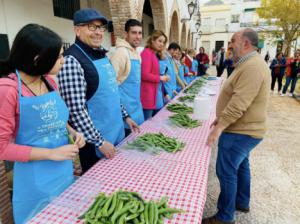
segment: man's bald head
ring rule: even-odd
[[[236,63],[242,56],[243,56],[251,52],[256,50],[258,45],[258,37],[257,32],[250,28],[246,28],[237,32],[233,35],[231,39],[231,43],[229,45],[229,49],[231,49],[233,53],[233,58]]]
[[[247,38],[250,42],[253,47],[257,48],[258,46],[258,44],[259,40],[258,35],[256,31],[250,28],[245,28],[247,29],[244,29],[240,31],[243,38]]]

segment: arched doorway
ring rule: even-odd
[[[142,21],[143,25],[143,35],[144,39],[148,39],[146,38],[151,34],[154,29],[157,30],[161,30],[166,33],[166,11],[165,4],[166,4],[164,0],[140,0],[139,3],[139,11],[138,15],[141,17],[137,19],[143,20]]]
[[[169,42],[172,43],[170,42],[175,42],[179,43],[179,21],[178,12],[176,11],[174,11],[172,16],[171,19],[170,29],[169,36]]]
[[[182,26],[181,38],[180,45],[182,49],[186,49],[187,47],[187,38],[186,25],[184,22]]]

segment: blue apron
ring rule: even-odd
[[[163,87],[163,83],[164,82],[160,81],[158,87],[156,101],[156,109],[161,109],[164,105],[164,98],[162,89]],[[167,65],[164,60],[159,60],[159,62],[160,76],[161,76],[165,75],[167,67]]]
[[[179,77],[182,82],[184,82],[185,78],[184,80],[184,65],[180,65],[179,67],[178,74]],[[180,87],[179,83],[177,83],[177,87],[176,91],[179,92],[182,90],[181,85]]]
[[[188,85],[191,81],[191,76],[189,75],[185,76],[184,77],[184,78]],[[189,67],[185,65],[184,66],[184,70],[185,74],[189,74]]]
[[[192,64],[192,68],[191,69],[195,74],[196,75],[192,76],[192,81],[195,79],[198,71],[198,61],[194,59],[193,58]]]
[[[165,60],[164,60],[167,65],[168,69],[167,73],[170,77],[170,79],[169,81],[164,83],[165,88],[167,93],[171,99],[174,98],[174,93],[172,92],[176,90],[176,75],[174,67],[173,61],[172,59],[167,57]]]
[[[99,84],[97,89],[93,96],[87,101],[87,107],[89,115],[92,121],[96,128],[100,131],[103,136],[105,140],[115,145],[121,142],[125,136],[123,120],[122,118],[120,98],[118,86],[116,80],[116,74],[113,67],[107,58],[107,57],[93,61],[77,44],[75,44],[90,61],[92,62],[96,69],[99,77]],[[99,158],[103,157],[103,154],[99,150],[95,148],[96,153]]]
[[[60,161],[40,160],[41,161],[19,162],[15,162],[14,168],[13,193],[13,211],[16,224],[24,223],[49,203],[53,198],[57,196],[73,182],[73,168],[71,160]],[[53,149],[68,144],[67,130],[66,127],[69,114],[68,109],[64,102],[57,92],[53,91],[40,96],[30,97],[25,97],[21,96],[21,82],[19,73],[16,71],[18,78],[18,85],[19,105],[20,111],[18,132],[15,140],[16,144],[42,148]]]
[[[136,59],[131,59],[130,56],[130,52],[128,51],[129,56],[131,63],[131,68],[127,78],[121,85],[119,85],[120,98],[122,105],[124,105],[127,111],[133,120],[139,125],[143,123],[144,122],[144,118],[142,106],[140,97],[141,75],[141,65],[140,60]],[[130,129],[127,123],[125,123],[125,128]]]

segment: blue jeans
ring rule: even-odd
[[[152,118],[158,111],[159,113],[159,109],[153,109],[155,110],[151,109],[143,109],[143,112],[145,121],[149,119],[150,118]]]
[[[236,207],[237,206],[244,208],[248,208],[250,200],[250,175],[249,160],[248,160],[250,151],[258,144],[259,144],[262,139],[253,138],[253,137],[246,135],[230,133],[223,132],[219,138],[218,149],[217,161],[216,168],[217,175],[220,183],[220,187],[221,191],[218,200],[218,210],[217,217],[220,221],[229,222],[233,221]]]
[[[292,82],[291,86],[290,93],[293,93],[295,89],[296,85],[298,79],[297,76],[295,77],[287,77],[286,80],[282,93],[285,94],[291,82]]]

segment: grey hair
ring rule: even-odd
[[[242,37],[244,37],[248,39],[251,43],[251,45],[257,48],[258,46],[258,44],[259,40],[258,35],[256,31],[250,28],[247,28],[243,30],[242,33]]]

